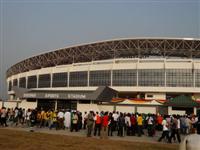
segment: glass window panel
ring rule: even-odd
[[[89,80],[90,86],[110,86],[111,80],[111,71],[109,70],[106,70],[102,71],[90,71],[90,82]]]
[[[14,79],[13,82],[13,86],[18,86],[18,79]]]
[[[9,81],[8,86],[8,91],[11,91],[12,89],[12,83],[13,82]]]
[[[43,75],[39,75],[39,81],[38,86],[39,88],[50,87],[50,78],[51,78],[50,74],[41,74]]]
[[[137,84],[137,71],[135,70],[113,70],[113,81],[112,85],[115,86],[136,86]]]
[[[196,69],[198,70],[195,70],[195,85],[196,87],[200,87],[200,69]]]
[[[165,76],[164,69],[139,69],[138,72],[138,85],[141,86],[164,86]]]
[[[70,72],[69,86],[77,86],[75,87],[80,86],[87,86],[88,80],[88,72],[86,71],[83,71],[79,72]]]
[[[68,73],[66,72],[62,73],[54,73],[53,76],[53,80],[52,87],[66,87],[68,84]]]
[[[173,87],[192,87],[193,85],[193,73],[192,69],[167,69],[166,72],[166,86]]]
[[[23,77],[19,79],[19,87],[24,88],[26,88],[26,79],[27,78]]]
[[[28,84],[27,82],[27,88],[37,88],[37,76],[28,76],[28,82],[27,80]]]

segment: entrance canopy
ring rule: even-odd
[[[16,88],[18,87],[13,88],[14,92],[17,97],[27,99],[27,98],[42,99],[62,99],[67,100],[65,99],[76,100],[90,100],[99,101],[110,102],[114,96],[115,98],[118,92],[114,90],[109,87],[105,86],[101,86],[97,88],[96,91],[58,91],[44,90],[46,91],[40,90],[30,90],[22,88]]]
[[[200,103],[199,103],[192,99],[192,97],[190,96],[180,95],[182,96],[178,96],[170,100],[169,100],[164,104],[168,106],[181,107],[200,107]]]

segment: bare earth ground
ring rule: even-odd
[[[19,130],[8,129],[4,128],[3,130],[1,127],[0,132],[0,149],[3,150],[65,150],[63,149],[70,150],[177,150],[178,148],[178,144],[167,144],[154,142],[138,141],[128,141],[114,140],[108,139],[110,140],[104,140],[95,138],[91,138],[74,136],[62,135],[52,134],[37,132],[30,132]]]

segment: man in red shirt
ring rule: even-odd
[[[162,131],[162,125],[163,117],[160,115],[158,115],[157,118],[157,129],[160,131]]]
[[[108,112],[105,112],[105,113],[102,119],[102,123],[101,134],[101,138],[103,139],[107,139],[108,137],[108,127],[109,121]]]
[[[137,129],[136,120],[135,114],[132,114],[130,118],[131,124],[131,135],[135,136],[136,130]]]
[[[94,119],[95,121],[94,134],[95,137],[97,132],[98,132],[98,136],[100,136],[101,124],[101,118],[98,112],[96,112],[95,119]]]

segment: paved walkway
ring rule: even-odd
[[[155,136],[153,137],[148,137],[146,132],[148,131],[144,130],[145,133],[146,134],[140,137],[136,136],[127,136],[121,137],[117,136],[117,132],[114,132],[113,137],[109,136],[109,139],[113,140],[128,141],[140,142],[144,142],[144,141],[148,143],[158,143],[157,141],[160,136],[161,136],[162,132],[159,132],[157,131]],[[54,129],[50,130],[47,128],[37,128],[35,127],[33,128],[34,132],[41,133],[53,134],[60,135],[75,136],[82,137],[86,137],[86,134],[87,130],[81,130],[78,132],[70,132],[68,129],[64,130],[56,130]],[[0,129],[4,129],[15,130],[21,131],[25,131],[30,132],[31,128],[23,127],[6,127]],[[163,141],[159,143],[168,144],[170,144],[163,140]],[[92,138],[100,139],[98,138],[100,137],[95,136],[97,137],[92,136]],[[185,136],[181,136],[182,140],[184,137]],[[171,143],[174,144],[178,144],[176,141],[175,143]]]

